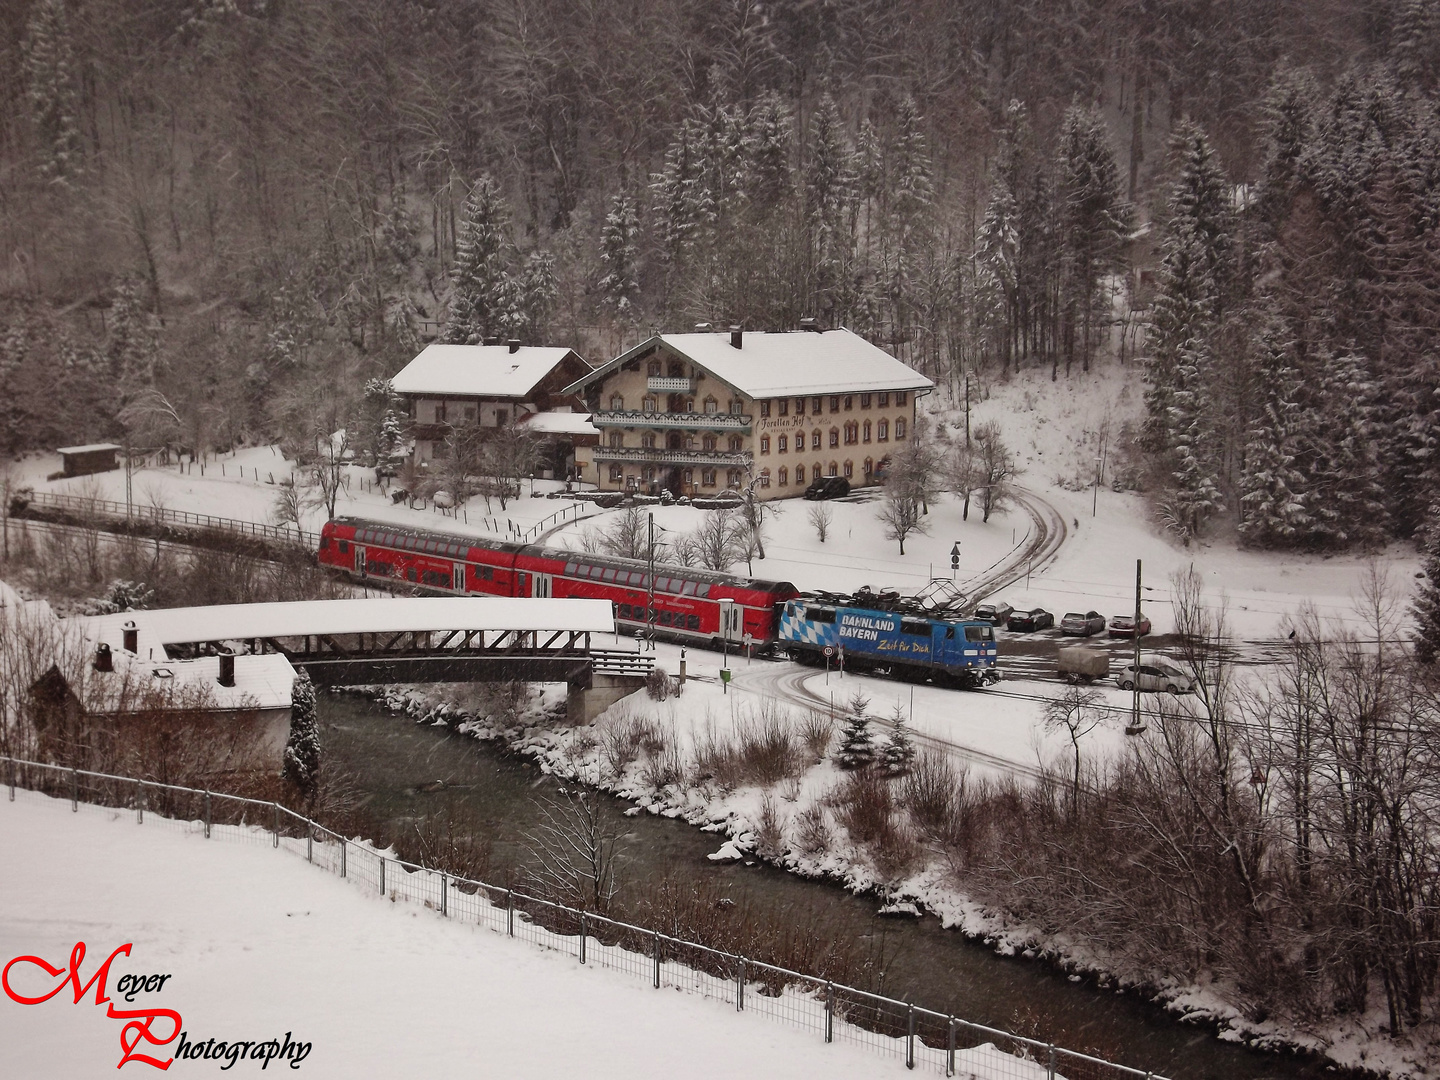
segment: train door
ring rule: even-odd
[[[553,575],[536,573],[532,577],[532,596],[548,598],[552,596],[553,588]]]
[[[466,590],[466,564],[462,562],[454,562],[452,569],[452,587],[454,591],[463,592]]]
[[[529,579],[530,575],[526,572],[517,570],[515,573],[515,586],[514,595],[518,597],[524,597],[529,595]]]
[[[743,627],[744,615],[744,607],[732,601],[722,601],[720,605],[721,621],[721,633],[725,640],[735,644],[742,644],[744,633]]]
[[[366,550],[363,546],[353,545],[354,561],[354,570],[356,574],[363,576],[366,574]]]

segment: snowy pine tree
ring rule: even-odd
[[[1121,243],[1129,228],[1129,209],[1123,198],[1119,173],[1103,119],[1097,110],[1076,106],[1071,106],[1065,114],[1056,169],[1062,267],[1059,299],[1062,319],[1061,346],[1068,372],[1077,354],[1088,372],[1099,326],[1108,318],[1108,302],[1100,286],[1107,275],[1119,268],[1122,258]]]
[[[560,292],[556,276],[554,256],[547,251],[532,251],[527,255],[519,276],[513,283],[514,297],[508,322],[511,332],[524,343],[532,345],[543,345],[550,317]]]
[[[857,194],[854,153],[847,140],[842,119],[833,98],[825,94],[811,117],[804,178],[805,217],[812,271],[814,303],[812,310],[829,326],[844,322],[846,285],[856,243],[854,212]]]
[[[1310,519],[1308,537],[1310,543],[1326,547],[1373,546],[1383,543],[1389,519],[1385,503],[1378,452],[1374,437],[1377,387],[1363,358],[1349,350],[1323,356],[1309,404],[1313,415],[1313,432],[1305,454],[1308,486],[1313,495],[1306,501]]]
[[[291,724],[289,738],[284,751],[283,775],[298,785],[307,796],[313,796],[318,784],[321,759],[321,749],[315,690],[308,673],[303,670],[297,673],[292,690]]]
[[[440,339],[450,344],[478,344],[487,338],[504,336],[514,315],[515,289],[507,269],[511,244],[508,232],[508,213],[498,185],[487,173],[478,179],[467,198],[457,238],[455,263],[451,271],[452,285],[447,322]]]
[[[133,394],[153,383],[159,348],[159,323],[141,301],[138,288],[133,281],[126,280],[117,285],[109,319],[109,340],[106,351],[112,376],[124,394]]]
[[[904,709],[897,702],[892,717],[892,727],[880,752],[880,767],[888,776],[900,776],[908,771],[914,759],[916,752],[915,746],[906,729]]]
[[[842,727],[841,743],[836,752],[835,759],[840,768],[851,770],[866,767],[875,760],[875,748],[869,719],[862,710],[856,710],[847,716]]]
[[[1173,527],[1187,540],[1198,535],[1207,517],[1225,508],[1219,484],[1211,397],[1208,392],[1210,357],[1204,346],[1192,341],[1182,347],[1176,361],[1170,409],[1170,422],[1174,445],[1170,454],[1170,481],[1169,504]]]
[[[603,304],[619,322],[634,322],[639,316],[637,301],[639,290],[636,265],[639,219],[635,201],[622,191],[613,197],[601,233],[600,257],[606,269],[597,284]]]
[[[1305,503],[1306,478],[1296,463],[1303,449],[1301,426],[1304,414],[1300,399],[1301,379],[1292,362],[1291,349],[1278,320],[1273,320],[1260,337],[1253,381],[1260,396],[1259,407],[1247,433],[1240,496],[1243,518],[1238,530],[1247,543],[1264,547],[1292,544],[1303,537],[1309,518]]]
[[[1423,550],[1422,569],[1424,576],[1417,590],[1411,609],[1416,621],[1416,627],[1413,639],[1416,659],[1425,664],[1433,664],[1440,653],[1440,505],[1431,509]]]
[[[83,170],[82,147],[78,110],[79,98],[71,31],[65,0],[38,0],[31,7],[22,43],[23,71],[32,118],[42,150],[39,168],[41,175],[51,182],[63,185]]]

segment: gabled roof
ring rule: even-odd
[[[526,400],[545,378],[569,357],[573,356],[583,367],[588,366],[573,350],[559,347],[521,346],[512,353],[507,345],[457,345],[436,343],[428,346],[391,380],[395,392],[406,395],[425,394]]]
[[[733,347],[729,331],[658,335],[650,338],[565,388],[565,393],[575,393],[605,377],[625,363],[661,345],[701,367],[715,377],[752,398],[759,398],[885,390],[930,390],[933,382],[860,336],[842,328],[820,332],[806,330],[774,333],[743,332],[740,349]]]

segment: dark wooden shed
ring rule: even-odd
[[[63,466],[62,472],[65,477],[73,477],[114,470],[119,467],[118,456],[122,449],[119,445],[107,443],[58,448],[57,452],[61,455]]]

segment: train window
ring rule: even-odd
[[[702,584],[696,586],[696,596],[703,598],[708,597],[710,592],[710,584]]]
[[[617,617],[624,619],[630,619],[632,615],[632,607],[628,604],[619,604],[618,607]]]
[[[700,619],[698,615],[692,615],[694,614],[686,616],[686,629],[698,631],[700,628]]]
[[[968,642],[981,642],[993,640],[993,627],[989,626],[965,626],[965,637]]]
[[[417,570],[413,567],[408,567],[405,572],[405,576],[408,581],[415,582],[417,579]]]
[[[605,569],[602,574],[602,581],[609,583],[613,583],[616,579],[616,575],[617,573],[615,569]]]
[[[834,609],[816,608],[807,608],[807,616],[810,621],[825,623],[834,623],[836,619],[836,613]]]
[[[945,637],[948,640],[953,640],[955,636],[955,627],[951,626],[952,627],[947,627]]]
[[[930,636],[930,626],[929,622],[914,620],[902,620],[901,625],[901,632],[907,634],[917,636]]]
[[[668,627],[673,625],[673,613],[669,611],[660,611],[658,621],[659,625]]]
[[[678,590],[681,595],[694,595],[696,591],[696,583],[687,581],[683,583],[682,587]]]
[[[576,576],[577,572],[577,564],[572,562],[566,564],[564,572],[565,576]]]
[[[474,568],[476,574],[483,580],[494,581],[494,569],[489,566],[480,566]]]
[[[349,542],[344,540],[338,541],[338,549],[341,554],[345,554],[349,552]]]

